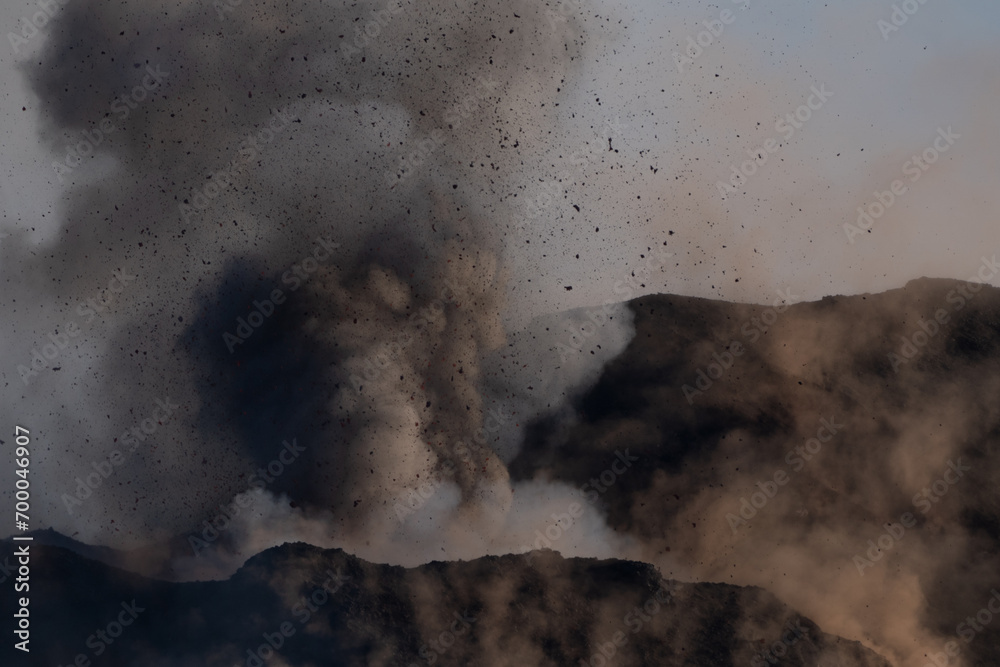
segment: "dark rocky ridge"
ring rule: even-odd
[[[247,664],[247,649],[256,649],[286,621],[294,631],[269,665],[426,665],[419,652],[433,651],[430,642],[457,623],[455,613],[465,615],[469,628],[433,660],[436,665],[578,665],[622,632],[627,639],[612,660],[616,665],[707,666],[749,665],[755,652],[779,639],[784,624],[798,621],[805,637],[790,646],[781,663],[789,667],[835,664],[845,667],[884,667],[887,663],[858,644],[827,635],[764,590],[719,584],[682,584],[666,581],[660,595],[664,605],[649,603],[649,621],[625,620],[631,608],[653,601],[663,581],[655,567],[634,562],[563,558],[550,551],[537,552],[531,561],[525,556],[488,557],[468,562],[436,562],[412,569],[372,564],[337,550],[325,550],[302,544],[287,544],[256,555],[231,579],[217,582],[175,583],[147,579],[82,557],[66,549],[39,545],[33,547],[31,605],[34,630],[29,664],[66,665],[82,652],[96,665],[158,667],[179,665],[217,667]],[[87,637],[114,620],[132,599],[144,611],[97,659]],[[328,578],[327,572],[340,573],[350,578],[303,623],[304,614],[293,609]],[[13,601],[5,595],[2,612],[9,619]]]
[[[924,278],[885,293],[827,297],[817,302],[797,303],[775,317],[766,314],[770,307],[668,295],[647,296],[632,301],[637,332],[629,347],[606,367],[598,383],[576,401],[577,422],[569,427],[541,421],[530,427],[526,443],[510,467],[512,479],[548,478],[581,487],[607,467],[617,449],[626,447],[641,460],[599,500],[613,529],[637,537],[645,546],[643,560],[659,563],[667,577],[675,564],[702,581],[762,582],[795,606],[803,605],[770,585],[791,582],[824,607],[838,592],[850,590],[839,616],[854,617],[871,640],[900,613],[912,613],[916,623],[938,635],[909,656],[914,665],[926,664],[925,650],[939,651],[1000,584],[1000,501],[995,490],[1000,468],[1000,289],[966,282]],[[906,511],[916,516],[916,526],[860,577],[851,559]],[[731,533],[726,519],[779,469],[793,478],[766,507]],[[798,471],[788,465],[787,453],[816,435],[820,420],[833,417],[842,427],[838,435]],[[996,622],[985,625],[969,646],[959,642],[966,665],[996,665],[1000,633]],[[692,387],[734,340],[746,350],[705,390],[685,395],[684,385]],[[969,471],[924,506],[913,500],[960,459]],[[908,586],[914,592],[905,612],[890,602],[880,610],[857,602],[862,595],[874,602]],[[770,554],[779,552],[803,574],[801,579],[773,564]],[[905,583],[893,577],[896,572],[914,577]],[[947,321],[930,324],[942,310]]]

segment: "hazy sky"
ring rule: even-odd
[[[518,199],[509,199],[506,214],[527,223],[533,241],[514,257],[531,284],[517,280],[515,288],[544,298],[539,310],[573,307],[613,298],[613,283],[632,270],[634,249],[672,229],[683,251],[650,290],[746,301],[770,301],[775,287],[792,286],[807,300],[830,294],[885,290],[922,275],[967,278],[982,253],[995,251],[992,214],[997,209],[1000,136],[995,127],[997,23],[999,8],[989,1],[928,2],[885,40],[876,22],[892,17],[892,2],[749,2],[647,2],[611,3],[583,0],[578,7],[600,56],[588,56],[580,74],[560,94],[559,113],[578,133],[536,148],[537,164],[525,164],[525,186]],[[36,228],[36,241],[50,240],[58,224],[59,185],[37,138],[37,102],[27,90],[16,67],[31,58],[46,37],[47,26],[15,55],[7,38],[0,52],[0,69],[4,82],[2,202],[4,230]],[[856,209],[902,176],[905,160],[932,145],[938,127],[950,127],[962,137],[864,234],[849,244],[842,225],[856,221]],[[813,84],[826,86],[833,95],[749,180],[745,191],[722,200],[715,186],[769,137],[782,138],[774,122],[807,101]],[[525,220],[523,202],[564,171],[581,172],[587,184],[573,184],[566,202],[550,205],[538,219]],[[726,9],[734,15],[700,56],[678,73],[674,55]],[[580,148],[602,147],[608,121],[621,120],[612,142],[619,153],[579,166]],[[36,7],[32,3],[6,2],[0,9],[0,23],[7,32]],[[570,293],[558,288],[568,283],[579,287]],[[585,261],[567,261],[579,252]]]

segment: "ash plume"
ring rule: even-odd
[[[58,414],[24,414],[44,427],[56,449],[37,464],[48,485],[42,500],[51,527],[89,542],[132,549],[131,568],[185,578],[226,576],[254,552],[292,538],[350,549],[376,560],[414,564],[435,557],[466,557],[519,550],[580,495],[564,485],[512,485],[506,470],[529,419],[564,406],[632,336],[626,308],[610,307],[598,352],[561,363],[555,350],[576,316],[551,316],[558,333],[512,326],[522,316],[509,265],[524,239],[500,204],[509,195],[526,151],[562,131],[550,100],[576,71],[587,43],[581,18],[535,3],[366,3],[344,6],[253,3],[216,10],[197,3],[73,3],[54,19],[42,57],[24,68],[43,111],[43,135],[67,188],[57,235],[39,251],[18,237],[19,259],[3,271],[32,276],[31,334],[12,346],[30,373],[5,368],[6,391],[24,404],[53,393],[72,405]],[[610,556],[618,542],[596,509],[557,545],[563,552]],[[77,332],[53,362],[31,367],[33,349],[66,335],[67,321]],[[150,95],[134,93],[151,71],[163,82]],[[107,291],[113,275],[126,275],[125,288]],[[155,401],[177,406],[165,420]],[[128,101],[126,118],[114,115],[120,100]],[[84,317],[75,304],[96,303]]]

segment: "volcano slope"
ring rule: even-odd
[[[978,615],[1000,582],[1000,504],[997,499],[1000,433],[1000,291],[983,284],[920,278],[897,290],[781,306],[757,306],[664,295],[633,300],[636,334],[626,351],[609,364],[594,387],[575,399],[576,422],[569,428],[540,420],[531,426],[525,447],[511,465],[512,480],[546,478],[593,489],[617,451],[626,449],[636,461],[625,482],[603,490],[597,501],[615,530],[634,537],[641,546],[633,558],[657,564],[666,577],[764,587],[833,633],[863,642],[898,664],[924,666],[953,642],[965,664],[993,664],[1000,644],[1000,624]]]
[[[754,656],[773,650],[789,666],[839,665],[855,667],[882,667],[888,663],[858,644],[830,636],[761,589],[718,584],[685,584],[664,580],[653,566],[632,562],[563,558],[551,551],[448,563],[436,562],[412,569],[368,563],[338,550],[325,550],[299,543],[272,548],[250,559],[236,575],[225,581],[177,583],[147,579],[85,558],[67,549],[37,545],[33,550],[31,615],[35,621],[30,664],[83,664],[148,667],[262,665],[486,665],[662,665],[699,667],[756,664]],[[13,613],[12,601],[4,596],[4,613]]]

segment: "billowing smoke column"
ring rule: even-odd
[[[18,417],[42,430],[53,451],[37,461],[46,520],[56,529],[89,542],[136,548],[133,567],[183,578],[225,575],[258,550],[289,539],[342,546],[373,560],[410,563],[550,545],[560,551],[612,555],[617,540],[604,526],[598,506],[570,518],[582,494],[562,484],[510,484],[505,463],[515,455],[527,422],[543,414],[572,414],[567,402],[631,339],[631,317],[623,306],[603,307],[600,316],[555,315],[516,330],[508,323],[525,320],[508,264],[526,242],[523,221],[512,217],[509,199],[526,151],[551,146],[560,129],[553,102],[582,57],[582,28],[573,12],[537,4],[369,3],[344,7],[253,2],[212,8],[192,3],[72,4],[53,22],[43,59],[26,68],[46,122],[43,138],[53,153],[53,178],[68,188],[59,231],[41,251],[22,238],[7,275],[33,276],[19,332],[30,322],[31,334],[11,341],[13,363],[4,370],[9,404],[29,406]]]

